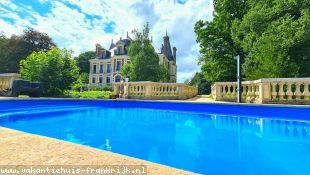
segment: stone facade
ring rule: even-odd
[[[132,40],[128,35],[125,39],[120,38],[115,44],[112,39],[109,49],[102,48],[100,44],[96,44],[96,58],[90,60],[90,68],[89,85],[90,87],[95,86],[100,86],[111,85],[116,82],[120,82],[125,77],[122,77],[120,72],[123,65],[130,63],[130,59],[128,55],[128,47]],[[171,49],[169,38],[167,34],[163,38],[164,42],[160,51],[158,51],[159,59],[159,64],[165,65],[169,71],[170,75],[170,80],[168,82],[175,83],[177,79],[176,73],[177,68],[176,61],[176,48]]]

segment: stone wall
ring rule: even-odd
[[[242,81],[242,101],[249,103],[272,103],[305,104],[310,104],[310,78],[266,78],[253,81]],[[212,87],[212,94],[213,98],[217,101],[236,101],[237,82],[216,82]]]
[[[190,86],[185,84],[177,83],[160,83],[147,81],[145,82],[133,82],[115,83],[113,86],[114,90],[114,94],[118,95],[122,98],[137,99],[147,99],[168,100],[183,100],[188,99],[194,97],[198,94],[198,89],[195,87]]]
[[[14,80],[19,79],[20,77],[20,75],[16,73],[2,73],[4,74],[0,74],[0,91],[2,91],[6,90],[11,89],[13,81]]]

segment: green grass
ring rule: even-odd
[[[77,98],[94,99],[110,99],[112,95],[112,92],[108,91],[89,91],[81,92],[73,91],[72,90],[71,95],[73,98]]]

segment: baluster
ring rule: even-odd
[[[224,96],[224,86],[223,85],[219,85],[220,87],[220,94],[221,100]]]
[[[292,100],[293,93],[292,90],[292,84],[291,83],[287,83],[287,93],[286,91],[287,98],[288,100]]]
[[[277,96],[277,91],[276,86],[277,88],[277,83],[272,83],[270,84],[271,88],[271,91],[272,89],[271,94],[272,100],[276,100]]]
[[[162,85],[160,89],[161,91],[161,96],[164,96],[165,94],[165,86]]]
[[[167,91],[167,95],[170,96],[171,96],[170,90],[170,86],[167,85],[166,89]]]
[[[136,95],[136,86],[134,84],[133,89],[133,95]]]
[[[304,90],[303,95],[305,100],[309,100],[310,98],[310,94],[309,83],[305,83],[304,86]]]
[[[158,96],[158,85],[155,85],[155,96]]]
[[[252,86],[252,92],[251,99],[254,98],[255,98],[256,87],[253,83],[251,86]]]
[[[279,98],[280,100],[284,100],[285,93],[283,87],[284,89],[284,83],[283,82],[279,82],[279,94],[278,92]]]
[[[252,83],[251,85],[251,99],[254,98],[255,98],[255,87]]]
[[[259,94],[257,93],[258,91],[258,86],[257,88],[256,84],[253,85],[254,93],[253,91],[254,95],[253,93],[254,98],[257,98]]]
[[[255,93],[256,98],[259,98],[260,93],[259,88],[258,84],[257,86],[256,84],[256,95]]]
[[[247,90],[245,88],[246,92],[246,98],[244,99],[249,99],[250,97],[250,86],[248,85],[246,86]]]
[[[253,98],[254,92],[253,86],[251,83],[249,86],[249,99],[251,100]]]
[[[253,89],[253,98],[256,98],[256,94],[257,88],[256,90],[256,85],[252,85]]]
[[[155,96],[155,90],[154,85],[151,85],[151,96]]]
[[[230,89],[230,85],[227,85],[227,96],[230,96],[231,94]]]
[[[233,89],[232,93],[234,97],[236,94],[236,85],[232,85]]]
[[[301,84],[302,83],[296,83],[296,89],[294,94],[296,98],[296,100],[301,100],[301,95],[302,95],[300,90]]]
[[[245,98],[246,98],[246,86],[242,85],[242,97]]]

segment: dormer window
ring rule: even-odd
[[[120,46],[117,47],[117,52],[118,54],[122,54],[122,47]]]

